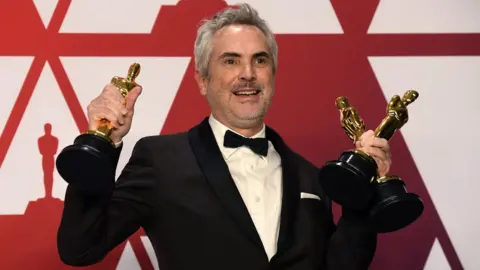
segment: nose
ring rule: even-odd
[[[256,79],[255,70],[253,69],[251,64],[245,64],[239,74],[240,80],[249,81],[253,81]]]

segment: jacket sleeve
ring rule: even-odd
[[[374,257],[377,244],[377,233],[369,220],[367,212],[350,210],[343,208],[341,217],[335,227],[336,227],[330,239],[326,256],[326,269],[331,270],[339,270],[343,269],[356,270],[364,270],[368,269]]]
[[[152,213],[151,195],[155,178],[151,155],[144,139],[140,139],[135,145],[130,159],[115,184],[112,178],[112,189],[100,195],[94,195],[86,194],[70,185],[67,188],[65,197],[63,214],[57,235],[57,247],[61,260],[66,264],[74,266],[83,266],[95,264],[100,261],[114,248],[138,230]],[[113,164],[117,164],[121,148],[113,150],[119,152],[112,154],[116,159]]]

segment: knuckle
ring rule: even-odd
[[[87,108],[87,115],[90,117],[94,110],[94,108],[90,105],[88,105]]]
[[[110,91],[111,93],[111,86],[112,85],[108,84],[103,88],[103,90],[101,94],[102,96],[105,95],[109,94]]]
[[[104,102],[105,105],[111,107],[111,108],[115,108],[121,106],[121,102],[113,95],[108,95],[110,96],[105,97]]]
[[[93,118],[95,118],[99,113],[99,109],[95,107],[91,107],[88,111],[88,115],[92,117]]]
[[[112,85],[108,85],[105,89],[103,93],[102,92],[102,96],[110,98],[113,96],[115,96],[115,93],[119,91],[116,91],[116,88]]]
[[[116,118],[118,122],[119,120],[119,123],[122,123],[124,120],[124,118],[122,114],[118,112],[116,112]]]
[[[109,82],[106,86],[106,89],[109,91],[115,90],[116,88],[116,86],[114,84],[110,83]]]
[[[93,109],[98,106],[99,101],[101,98],[101,96],[99,96],[97,97],[90,102],[87,107],[88,108]]]
[[[120,92],[118,88],[115,88],[113,92],[111,93],[118,99],[124,99],[124,97],[121,92]]]
[[[112,120],[112,115],[108,108],[106,108],[102,107],[95,111],[94,114],[96,118],[100,119],[104,118],[110,121]]]

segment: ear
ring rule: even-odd
[[[207,78],[203,77],[199,72],[197,69],[195,72],[195,79],[199,88],[201,95],[205,96],[207,92]]]

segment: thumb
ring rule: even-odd
[[[126,108],[129,112],[133,111],[135,104],[138,98],[142,91],[142,88],[137,86],[128,93],[126,100]]]

